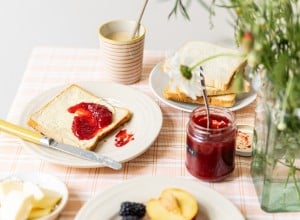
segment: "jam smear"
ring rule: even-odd
[[[81,140],[88,140],[94,137],[100,129],[102,129],[112,123],[112,113],[106,106],[94,103],[90,103],[82,102],[80,103],[75,105],[68,108],[68,112],[76,114],[74,117],[72,125],[72,130],[75,136],[79,138]]]
[[[238,149],[244,150],[252,148],[251,147],[251,135],[245,132],[239,131],[238,130],[236,142],[237,148]]]
[[[127,130],[125,129],[120,130],[116,135],[115,138],[115,146],[117,147],[121,147],[125,145],[131,141],[134,140],[134,135],[131,133],[127,133]]]

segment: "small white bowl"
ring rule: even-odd
[[[238,131],[242,133],[242,135],[246,135],[247,137],[247,142],[251,143],[250,144],[246,149],[245,146],[239,146],[238,142],[237,140],[236,149],[236,155],[248,157],[252,156],[252,152],[253,150],[252,146],[253,140],[253,126],[249,125],[241,124],[239,124],[237,125]],[[239,136],[239,133],[238,134]]]
[[[10,175],[5,177],[1,176],[1,179],[7,179],[14,178],[19,179],[23,181],[28,181],[36,184],[40,186],[41,187],[55,191],[61,194],[62,198],[60,202],[54,210],[48,215],[41,218],[38,218],[38,220],[52,220],[56,219],[62,210],[63,210],[67,203],[69,195],[68,190],[64,182],[52,175],[44,173],[31,173],[27,172],[29,173],[18,173]]]

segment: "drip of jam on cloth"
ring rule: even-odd
[[[134,135],[130,133],[129,132],[128,134],[126,129],[123,129],[121,130],[116,134],[115,139],[115,146],[120,147],[124,146],[125,145],[131,141],[134,140]]]
[[[112,123],[112,113],[106,106],[94,103],[90,103],[82,102],[80,103],[75,105],[68,108],[68,112],[77,114],[74,117],[72,125],[72,130],[75,136],[79,138],[81,140],[88,140],[94,137],[97,133],[100,130]]]

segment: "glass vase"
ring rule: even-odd
[[[253,151],[251,167],[251,174],[256,190],[260,202],[261,208],[267,212],[291,212],[300,211],[300,133],[299,108],[295,108],[292,112],[283,111],[282,107],[284,95],[275,93],[270,82],[262,78],[262,85],[258,93],[254,131],[253,144]],[[298,114],[293,111],[298,111]]]

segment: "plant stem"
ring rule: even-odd
[[[284,118],[285,114],[284,114],[286,111],[288,104],[288,98],[292,90],[291,91],[293,83],[293,78],[294,78],[292,73],[289,74],[289,79],[287,83],[287,84],[283,101],[282,106],[280,117],[280,119],[278,125],[278,129],[280,130],[284,130],[286,127],[286,123],[284,122]]]
[[[277,161],[280,163],[290,168],[289,174],[285,183],[285,186],[286,188],[289,181],[291,175],[292,176],[294,185],[295,185],[295,190],[296,188],[298,198],[300,199],[300,191],[297,181],[296,177],[296,173],[297,169],[299,172],[299,169],[294,166],[295,160],[295,158],[291,159],[293,160],[289,159],[288,162],[288,164],[284,163],[280,161]]]
[[[299,187],[297,183],[297,180],[295,174],[295,170],[293,170],[294,174],[292,175],[294,182],[298,197],[300,200],[300,191]]]
[[[290,168],[293,167],[294,167],[294,168],[296,171],[300,171],[300,168],[295,167],[294,166],[293,164],[291,165],[283,162],[279,160],[278,161],[278,162],[285,166],[290,167]]]
[[[210,60],[214,59],[218,57],[225,56],[239,57],[243,57],[245,56],[240,54],[224,53],[218,53],[220,54],[216,54],[208,57],[202,60],[201,60],[195,64],[193,66],[189,67],[189,71],[191,71],[202,64]]]

